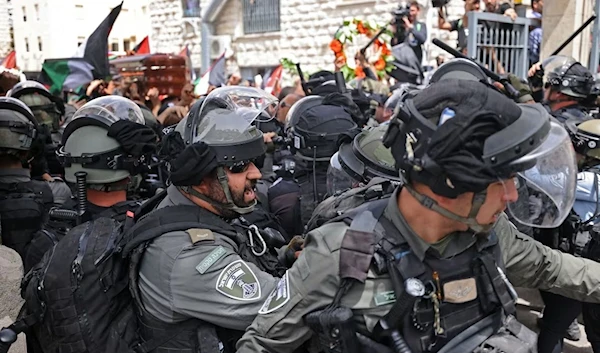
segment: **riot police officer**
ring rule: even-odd
[[[119,96],[106,96],[91,100],[77,111],[65,129],[62,138],[62,146],[57,154],[65,169],[65,180],[80,189],[84,188],[86,211],[88,218],[109,217],[122,221],[127,211],[137,204],[127,200],[127,192],[132,176],[146,170],[150,155],[156,151],[158,138],[151,128],[146,127],[143,115],[140,109],[134,102]],[[86,172],[85,185],[79,185],[75,173]],[[78,208],[81,200],[73,199],[65,208],[74,210]]]
[[[135,225],[137,230],[148,225],[165,229],[164,234],[155,239],[145,248],[139,271],[139,320],[145,328],[140,333],[144,342],[158,337],[173,328],[182,327],[176,335],[160,344],[160,349],[178,348],[193,352],[218,351],[218,342],[223,345],[225,352],[231,352],[237,340],[252,321],[267,295],[273,289],[284,269],[278,262],[268,234],[255,225],[246,227],[236,221],[253,213],[256,203],[255,185],[262,175],[255,163],[266,151],[262,132],[252,123],[277,102],[275,97],[255,88],[231,86],[213,90],[205,99],[200,109],[195,109],[177,125],[176,131],[165,137],[162,150],[169,164],[171,184],[167,189],[167,194],[155,210],[147,215]],[[168,226],[184,223],[184,217],[193,219],[196,225],[170,232]]]
[[[569,120],[580,120],[590,119],[586,109],[583,105],[590,95],[595,81],[589,70],[574,59],[567,56],[552,56],[542,62],[543,76],[543,87],[544,99],[543,103],[552,115],[561,123],[565,123]],[[563,335],[572,340],[579,340],[580,334],[576,319],[581,309],[580,302],[551,293],[542,291],[541,295],[546,305],[544,312],[544,318],[539,321],[541,329],[538,348],[541,353],[550,352],[557,352],[561,350]],[[564,251],[572,252],[572,246],[567,245],[573,235],[572,230],[561,229],[533,231],[536,239],[549,246]]]
[[[593,274],[600,270],[600,264],[552,250],[518,233],[502,213],[508,207],[519,221],[550,228],[563,222],[575,199],[568,193],[575,185],[575,159],[566,130],[552,120],[540,105],[518,105],[480,82],[447,79],[443,84],[433,84],[408,100],[392,121],[384,141],[391,148],[396,164],[406,181],[389,199],[368,203],[309,233],[302,254],[280,281],[276,290],[266,300],[255,321],[238,344],[238,352],[274,351],[291,352],[313,335],[311,329],[319,334],[324,351],[382,351],[405,352],[407,346],[414,352],[436,352],[446,347],[445,352],[472,352],[482,346],[500,351],[534,351],[535,335],[514,320],[516,294],[504,274],[517,286],[539,287],[582,300],[600,302],[599,279]],[[441,112],[448,107],[455,111],[454,117],[444,116]],[[547,195],[561,194],[555,201]],[[530,189],[533,181],[538,188]],[[518,202],[519,194],[526,196]]]
[[[304,227],[310,219],[314,209],[326,196],[327,191],[326,186],[327,170],[331,156],[338,150],[338,139],[347,133],[353,137],[359,130],[349,111],[353,101],[339,93],[332,93],[325,98],[318,96],[310,96],[301,99],[291,108],[286,119],[286,133],[291,145],[290,149],[293,154],[281,163],[288,168],[288,173],[274,183],[268,190],[268,194],[271,211],[279,217],[288,235],[298,235],[303,234]]]
[[[586,108],[582,105],[588,98],[594,85],[594,80],[592,75],[588,69],[571,57],[565,56],[552,56],[542,62],[541,66],[543,71],[543,88],[544,98],[543,103],[554,117],[562,123],[571,118],[586,119]]]
[[[576,199],[571,216],[567,220],[564,228],[572,232],[569,237],[568,244],[570,252],[600,262],[600,254],[598,250],[598,230],[597,226],[599,214],[598,209],[600,184],[598,178],[598,171],[594,168],[600,164],[600,119],[592,119],[584,121],[571,119],[567,121],[566,126],[570,134],[573,145],[578,157],[578,166],[580,171],[577,183]],[[600,305],[583,302],[581,311],[585,324],[586,335],[595,353],[600,352]],[[565,323],[570,322],[567,317]],[[561,332],[555,335],[561,336]]]
[[[330,196],[318,205],[306,227],[307,231],[317,228],[326,222],[363,203],[390,196],[396,186],[400,184],[401,180],[394,166],[394,160],[390,150],[383,145],[382,139],[388,126],[379,126],[367,129],[358,134],[354,139],[341,145],[339,151],[332,156],[327,174],[327,192]]]
[[[31,157],[31,150],[38,137],[33,113],[27,106],[17,99],[2,96],[0,100],[0,208],[1,230],[0,241],[5,245],[17,251],[23,260],[27,272],[32,265],[27,259],[32,240],[40,233],[47,218],[48,211],[55,205],[54,196],[47,182],[32,180],[29,169],[23,167]]]
[[[24,81],[15,85],[7,94],[7,96],[19,99],[31,109],[39,126],[39,133],[43,137],[45,144],[45,154],[42,156],[45,160],[36,159],[32,164],[32,171],[35,177],[40,177],[45,173],[55,176],[63,176],[64,170],[56,158],[55,152],[60,142],[59,127],[65,115],[65,106],[61,99],[52,95],[43,85],[35,81]]]

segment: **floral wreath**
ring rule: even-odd
[[[340,61],[344,63],[341,69],[347,81],[356,77],[361,78],[366,76],[362,67],[359,66],[354,68],[354,65],[348,66],[347,57],[345,51],[347,44],[354,43],[356,39],[363,35],[370,40],[380,31],[382,27],[372,22],[363,21],[358,19],[343,21],[343,25],[339,28],[329,46],[334,53],[336,62]],[[386,29],[374,42],[369,49],[369,52],[365,55],[368,62],[371,63],[376,75],[381,79],[385,78],[386,73],[394,69],[392,62],[394,58],[387,43],[391,37],[391,32]]]

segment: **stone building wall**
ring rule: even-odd
[[[149,38],[152,52],[178,54],[187,44],[191,54],[191,60],[193,65],[196,70],[200,68],[201,62],[201,45],[200,18],[183,18],[182,0],[151,0],[149,8],[151,23],[151,32]],[[210,0],[200,0],[200,5],[202,9],[207,6]]]
[[[12,20],[10,15],[11,11],[10,4],[8,0],[0,0],[0,57],[3,57],[13,50],[12,37],[11,39],[12,24]]]
[[[301,62],[306,72],[313,72],[319,69],[332,69],[333,55],[329,48],[329,44],[335,32],[345,19],[358,18],[384,23],[392,18],[390,12],[398,6],[398,0],[281,0],[281,29],[277,32],[244,35],[242,19],[242,0],[228,0],[214,24],[215,31],[214,35],[231,35],[231,46],[234,56],[228,60],[228,71],[246,67],[265,67],[278,65],[280,57],[294,58]],[[455,46],[456,33],[443,32],[437,31],[437,9],[431,8],[429,1],[421,0],[421,20],[427,24],[430,39],[436,37],[440,38]],[[452,0],[449,5],[449,18],[454,19],[462,15],[464,0]],[[433,62],[440,50],[429,43],[426,47],[426,59]]]

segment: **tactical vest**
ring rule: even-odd
[[[487,338],[497,332],[503,325],[503,312],[510,314],[515,312],[516,293],[511,294],[511,289],[502,273],[504,266],[496,234],[492,231],[487,239],[481,239],[461,253],[448,259],[440,259],[428,250],[423,262],[412,252],[407,242],[388,219],[382,216],[389,200],[378,200],[364,205],[332,221],[342,220],[351,225],[343,239],[340,255],[340,276],[342,280],[339,291],[346,291],[348,283],[358,281],[364,283],[370,268],[380,275],[388,272],[394,285],[393,300],[397,300],[384,318],[389,326],[402,336],[412,352],[472,352]],[[378,351],[370,347],[382,344],[391,348],[396,339],[389,336],[390,328],[382,326],[383,319],[372,333],[358,332],[364,352]],[[417,278],[425,285],[426,293],[409,305],[405,301],[404,281],[410,278]],[[365,336],[369,337],[372,344],[365,344]]]
[[[164,353],[175,351],[182,353],[219,353],[219,341],[223,346],[223,352],[235,352],[235,345],[238,339],[242,337],[243,332],[222,329],[198,319],[190,319],[183,322],[171,324],[157,319],[143,308],[140,298],[138,282],[140,259],[149,242],[137,246],[132,255],[130,277],[130,290],[135,301],[141,338],[144,342],[141,349],[150,344],[157,347],[153,352]],[[272,251],[267,251],[261,256],[254,255],[260,248],[253,250],[246,229],[230,224],[220,217],[200,207],[179,205],[158,209],[139,221],[132,229],[130,237],[135,239],[145,232],[157,232],[163,234],[170,231],[194,228],[208,229],[228,237],[238,245],[238,254],[244,261],[253,263],[261,270],[279,278],[285,272],[285,268],[278,264],[277,255]]]
[[[321,202],[313,212],[312,216],[306,227],[306,233],[321,226],[332,219],[336,218],[353,209],[367,202],[373,201],[384,198],[388,199],[398,184],[387,179],[375,177],[366,185],[361,187],[353,188],[331,196]]]
[[[2,244],[7,246],[18,252],[25,262],[28,249],[31,242],[35,235],[40,232],[46,219],[47,212],[53,204],[53,195],[49,186],[44,182],[33,180],[27,182],[13,183],[8,184],[4,183],[0,184],[0,202],[1,236]]]

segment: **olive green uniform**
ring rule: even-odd
[[[167,233],[159,237],[148,246],[141,261],[139,276],[139,286],[142,304],[147,311],[159,320],[168,323],[177,323],[192,318],[196,318],[220,327],[244,331],[254,319],[263,302],[276,285],[279,279],[261,270],[253,264],[242,260],[238,253],[238,247],[234,241],[227,236],[206,230],[191,229],[187,231],[178,231]],[[194,205],[190,200],[183,196],[175,186],[168,186],[168,196],[160,203],[159,208],[177,205]]]
[[[237,345],[238,352],[292,352],[312,336],[312,331],[305,325],[304,318],[307,314],[322,309],[332,302],[341,280],[339,276],[340,250],[345,233],[349,226],[344,222],[329,223],[314,230],[307,235],[303,252],[294,265],[281,279],[276,290],[267,299],[255,320]],[[537,288],[584,301],[600,302],[600,264],[553,250],[520,233],[503,214],[494,228],[497,235],[509,279],[515,286]],[[359,331],[366,328],[371,333],[381,317],[389,311],[394,301],[392,284],[388,275],[377,276],[371,267],[364,283],[355,283],[341,299],[340,305],[352,309]],[[400,213],[397,204],[399,188],[392,196],[383,214],[405,238],[412,251],[422,261],[426,253],[443,258],[451,258],[483,240],[469,233],[460,232],[451,234],[436,244],[428,244],[412,231]]]

